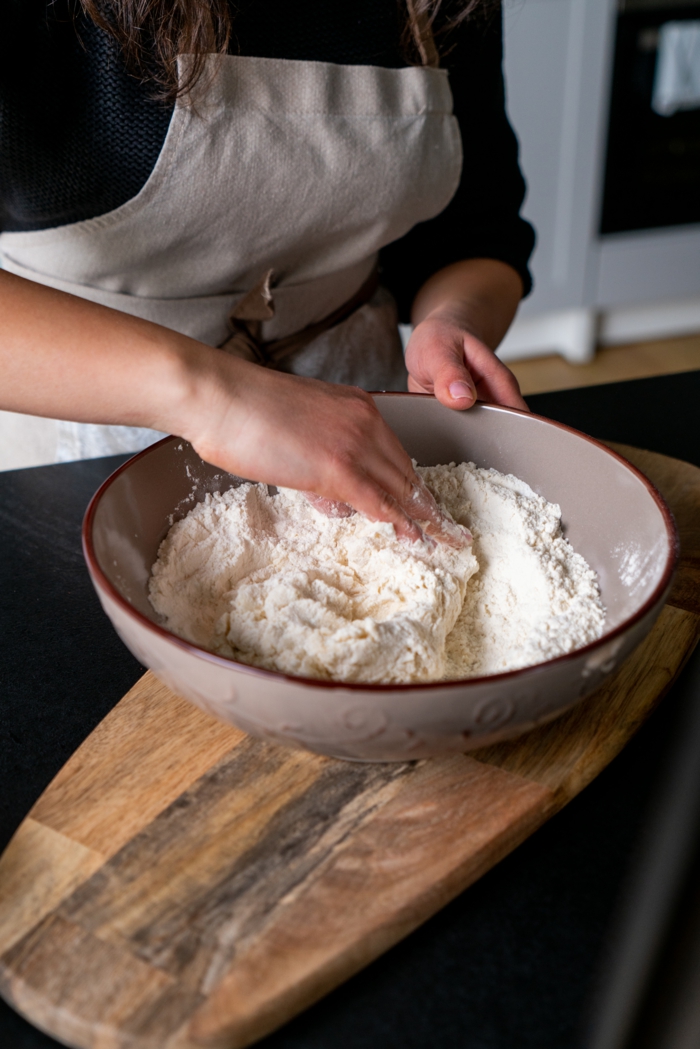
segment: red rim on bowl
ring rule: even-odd
[[[93,528],[96,511],[102,497],[122,472],[157,448],[182,438],[174,436],[166,437],[133,456],[106,479],[93,496],[85,513],[82,528],[83,553],[93,577],[117,604],[147,629],[205,660],[227,667],[234,666],[241,672],[288,681],[305,687],[368,691],[414,691],[429,688],[452,689],[468,685],[522,677],[536,671],[543,666],[554,666],[593,651],[624,633],[647,614],[670,585],[679,558],[680,544],[676,524],[671,511],[659,491],[649,479],[629,461],[592,437],[564,424],[536,414],[502,406],[478,402],[481,408],[525,416],[536,419],[581,438],[624,465],[645,486],[663,516],[669,549],[661,579],[643,605],[631,616],[593,642],[545,662],[496,674],[450,680],[415,683],[381,684],[350,682],[296,676],[249,665],[217,654],[181,638],[147,617],[122,596],[103,572],[98,562],[93,543]],[[381,396],[412,398],[431,395],[391,392]]]

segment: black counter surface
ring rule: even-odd
[[[592,989],[608,945],[610,925],[674,721],[674,689],[624,752],[578,798],[503,862],[412,935],[313,1008],[259,1044],[266,1049],[580,1049],[585,1047]],[[91,494],[125,457],[112,458],[0,473],[0,847],[4,847],[27,811],[70,755],[144,671],[113,632],[91,587],[80,549],[80,523]],[[700,465],[700,371],[528,397],[531,409],[596,436],[640,446]],[[0,1045],[9,1049],[47,1049],[58,1045],[0,1002]]]

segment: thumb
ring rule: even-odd
[[[442,353],[436,356],[434,363],[433,386],[435,395],[440,402],[446,406],[458,410],[462,410],[471,406],[476,401],[477,395],[474,381],[464,362],[463,352],[461,346],[458,352],[445,348]]]

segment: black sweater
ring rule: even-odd
[[[40,230],[93,217],[114,209],[138,193],[154,167],[168,129],[173,105],[155,100],[153,86],[128,74],[113,41],[80,12],[74,0],[4,0],[0,21],[0,229],[11,231]],[[448,71],[464,147],[464,171],[455,197],[439,216],[417,226],[381,252],[383,282],[397,295],[403,320],[421,283],[439,268],[465,257],[488,257],[506,261],[520,273],[528,291],[531,284],[527,264],[534,242],[534,231],[519,215],[525,187],[518,165],[516,140],[504,112],[501,16],[470,20],[445,39],[443,65]],[[312,0],[236,0],[231,52],[254,56],[401,68],[409,63],[401,45],[402,5],[396,0],[352,0],[344,4]]]

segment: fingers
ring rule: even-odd
[[[204,459],[230,472],[269,484],[298,489],[304,492],[317,509],[332,516],[347,516],[356,510],[375,520],[392,524],[398,536],[413,541],[424,539],[426,530],[441,540],[460,541],[428,498],[410,499],[418,480],[411,459],[378,410],[371,396],[362,390],[279,373],[221,355],[215,358],[214,384],[206,387],[196,426],[183,432]],[[420,513],[425,529],[414,515]]]
[[[356,503],[362,503],[364,515],[373,520],[390,521],[398,537],[412,542],[424,540],[444,543],[456,549],[463,549],[472,543],[472,537],[468,530],[455,522],[440,508],[422,478],[418,477],[416,482],[410,485],[410,491],[401,504],[381,486],[365,478],[355,498]],[[310,492],[303,492],[305,496],[313,507],[329,518],[348,518],[356,512],[352,506],[322,497]]]
[[[327,488],[322,481],[313,495],[312,504],[322,512],[327,512],[332,516],[347,515],[346,507],[352,512],[352,507],[371,520],[392,523],[397,536],[412,542],[424,540],[426,536],[422,521],[431,526],[439,519],[439,511],[425,512],[425,499],[420,503],[411,497],[421,482],[415,471],[411,460],[372,402],[374,428],[367,427],[367,441],[352,454],[344,454],[330,464],[331,477]],[[335,496],[343,492],[343,502],[339,504]],[[421,523],[415,517],[420,510],[422,517]],[[431,529],[439,533],[437,526]]]
[[[314,507],[328,517],[347,517],[355,513],[353,506],[371,520],[390,522],[398,537],[412,541],[425,540],[445,543],[455,548],[463,548],[471,543],[472,537],[466,528],[455,523],[447,513],[440,508],[422,478],[416,474],[411,463],[409,475],[394,462],[374,455],[364,468],[354,463],[347,463],[339,480],[349,502],[341,502],[309,492],[304,493]]]
[[[529,410],[522,396],[515,376],[483,342],[456,324],[428,319],[416,327],[409,343],[406,358],[409,371],[409,391],[434,394],[441,403],[455,410],[464,410],[472,406],[477,399],[523,410]]]
[[[335,500],[329,499],[309,491],[304,491],[302,494],[312,506],[327,517],[338,519],[347,518],[354,515],[356,511],[349,504]]]
[[[405,507],[410,516],[421,526],[425,534],[439,542],[443,542],[458,549],[468,546],[472,541],[471,533],[464,527],[456,523],[438,504],[422,478],[418,477],[417,481],[413,486]]]
[[[470,363],[476,382],[477,391],[480,400],[522,410],[530,411],[521,394],[518,382],[516,378],[507,366],[500,361],[493,352],[481,344],[472,351]]]
[[[444,510],[440,508],[422,478],[415,473],[411,463],[411,475],[403,474],[392,462],[375,462],[373,475],[363,472],[356,479],[356,487],[349,502],[371,520],[391,522],[398,537],[413,542],[421,540],[444,543],[457,549],[464,548],[471,543],[472,537],[466,528],[455,523]],[[354,511],[345,504],[339,504],[327,499],[315,497],[311,500],[315,507],[329,516],[348,516]]]
[[[436,359],[433,382],[434,393],[439,401],[449,407],[459,410],[463,410],[472,406],[477,398],[476,386],[472,376],[466,366],[463,350],[461,345],[445,347]]]
[[[484,386],[484,396],[480,398],[489,402],[529,412],[529,407],[522,396],[518,382],[507,368],[506,374],[497,376],[490,382]]]
[[[402,507],[397,499],[381,485],[368,476],[357,475],[354,480],[350,503],[370,520],[386,522],[393,525],[397,537],[414,543],[425,539],[425,533],[418,523]]]
[[[476,385],[466,365],[462,332],[451,325],[439,324],[430,326],[420,325],[414,330],[407,354],[407,363],[409,367],[409,389],[415,392],[433,393],[440,402],[453,409],[463,410],[472,406],[477,398]]]

